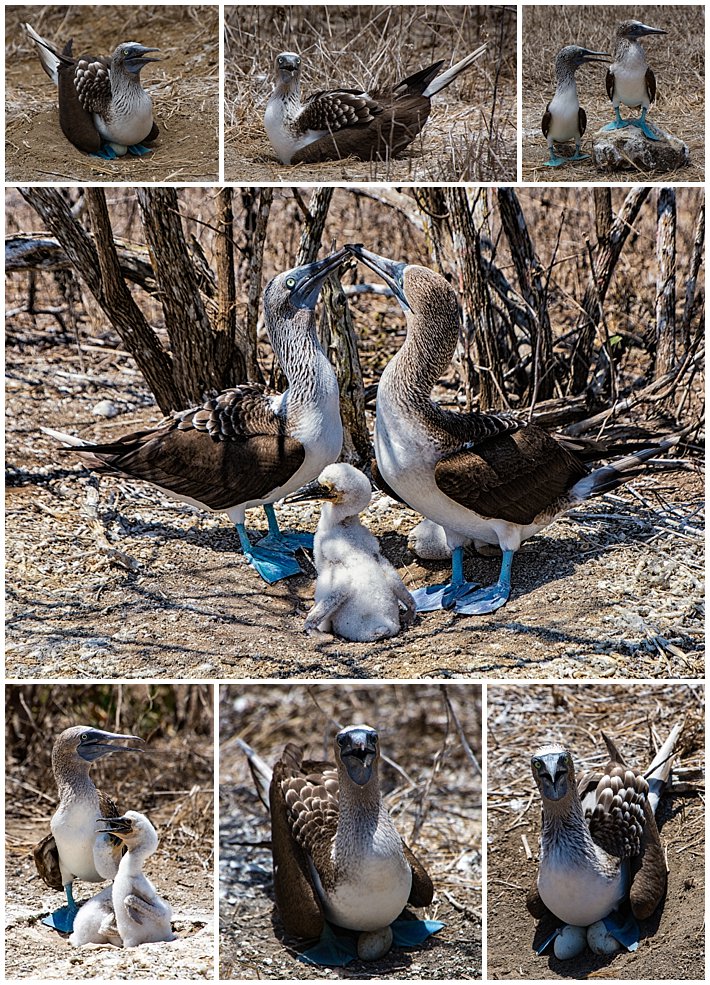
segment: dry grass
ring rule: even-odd
[[[381,7],[359,5],[348,7],[231,7],[226,10],[225,45],[225,175],[230,180],[338,181],[343,180],[509,180],[515,178],[515,15],[487,7]],[[265,106],[273,87],[272,68],[275,56],[283,50],[296,50],[304,57],[303,96],[340,84],[371,89],[390,84],[440,58],[452,64],[487,40],[492,50],[433,100],[433,111],[419,139],[396,161],[366,163],[351,159],[318,165],[286,166],[276,162],[262,124]]]
[[[126,5],[122,6],[6,6],[5,41],[6,69],[6,179],[16,181],[75,179],[97,181],[134,180],[143,181],[216,180],[218,173],[218,137],[219,51],[218,10],[217,6]],[[87,52],[106,56],[125,38],[160,48],[159,62],[148,66],[141,78],[145,89],[152,96],[161,136],[155,152],[139,159],[128,157],[112,162],[86,156],[71,146],[59,129],[55,90],[41,67],[34,45],[29,41],[21,25],[28,21],[39,34],[60,46],[73,37],[75,56]],[[200,129],[195,131],[195,121],[200,120]]]
[[[522,43],[523,180],[585,182],[596,180],[613,181],[638,181],[639,174],[624,172],[600,175],[591,160],[555,169],[541,167],[548,154],[540,129],[540,122],[546,103],[551,99],[555,87],[554,62],[557,52],[567,44],[577,44],[594,50],[612,53],[613,35],[616,25],[624,19],[635,18],[668,31],[667,36],[650,37],[643,42],[657,79],[658,89],[657,100],[650,111],[650,119],[687,143],[690,149],[690,164],[679,171],[661,176],[664,183],[702,181],[705,173],[704,10],[702,6],[645,5],[640,7],[609,5],[528,5],[524,7]],[[583,150],[589,153],[591,136],[614,116],[604,85],[605,67],[585,66],[577,72],[580,101],[587,113],[588,127]]]

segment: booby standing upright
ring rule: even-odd
[[[639,926],[622,912],[627,899],[634,918],[645,919],[652,915],[665,893],[667,882],[666,863],[654,817],[662,791],[670,774],[673,749],[681,728],[676,725],[644,775],[629,768],[610,738],[602,733],[610,758],[601,775],[582,775],[577,783],[571,753],[561,745],[549,745],[538,750],[531,759],[532,772],[542,798],[543,810],[539,871],[526,903],[532,915],[538,919],[550,912],[573,928],[585,928],[587,933],[578,933],[578,954],[586,941],[596,950],[595,940],[611,937],[632,951],[638,945]],[[613,940],[604,951],[618,949]],[[540,949],[544,950],[553,938],[548,937]],[[567,944],[567,957],[574,957]]]
[[[453,553],[451,583],[414,591],[418,612],[450,607],[460,614],[491,613],[506,603],[510,593],[512,560],[521,543],[551,523],[558,515],[594,495],[613,489],[634,475],[638,466],[665,446],[650,448],[589,473],[583,462],[544,429],[501,414],[444,412],[430,398],[432,387],[448,367],[458,340],[459,312],[456,294],[443,276],[423,267],[381,257],[356,244],[346,248],[384,278],[406,314],[407,334],[405,342],[383,371],[378,388],[374,442],[379,470],[388,486],[408,505],[444,528]],[[465,581],[463,573],[463,539],[499,546],[504,556],[497,585],[483,589]]]
[[[400,631],[402,617],[406,626],[413,620],[416,612],[414,601],[391,563],[382,556],[377,538],[360,523],[359,513],[369,505],[371,498],[370,482],[362,472],[347,463],[336,463],[328,466],[320,475],[317,481],[289,498],[290,502],[316,498],[324,501],[314,541],[314,560],[317,571],[314,606],[307,615],[304,628],[308,631],[334,632],[345,639],[357,641],[371,641],[397,635]]]
[[[656,96],[656,82],[654,74],[648,64],[645,51],[639,39],[649,35],[667,34],[666,31],[648,26],[636,20],[627,20],[618,25],[615,34],[614,60],[608,70],[606,77],[606,90],[615,110],[615,120],[601,128],[607,131],[626,127],[630,125],[640,128],[647,138],[658,141],[662,138],[646,123],[646,115]],[[619,105],[623,104],[631,108],[642,107],[639,119],[623,119],[620,114]]]
[[[132,947],[146,943],[175,940],[171,925],[172,910],[169,904],[158,895],[154,886],[143,873],[144,862],[157,850],[159,839],[154,827],[145,815],[128,810],[122,817],[109,817],[102,819],[106,826],[103,830],[120,840],[126,848],[113,884],[112,896],[116,925],[124,947]]]
[[[581,139],[585,132],[587,122],[586,113],[579,103],[575,74],[577,69],[583,65],[608,60],[606,53],[594,51],[575,45],[569,45],[560,50],[555,60],[556,90],[552,100],[547,104],[541,126],[542,132],[547,141],[550,156],[548,161],[544,162],[546,166],[557,167],[571,161],[587,159],[589,155],[580,154]],[[575,154],[569,158],[556,156],[554,143],[563,143],[575,139]]]
[[[153,120],[151,98],[141,85],[140,72],[145,65],[159,60],[146,55],[159,50],[131,41],[120,43],[109,57],[86,55],[73,59],[71,40],[62,51],[36,33],[28,23],[24,28],[37,50],[43,69],[58,89],[60,125],[65,136],[76,148],[108,160],[130,153],[137,156],[147,153],[152,149],[144,145],[157,140],[159,131]]]
[[[323,282],[341,263],[348,252],[342,249],[321,260],[279,274],[265,288],[263,300],[265,321],[274,351],[290,385],[284,393],[274,393],[261,386],[249,384],[232,388],[196,407],[170,416],[155,428],[130,434],[106,444],[85,444],[78,438],[44,429],[71,446],[92,468],[146,480],[179,500],[212,512],[225,512],[236,527],[245,557],[268,583],[298,573],[301,569],[294,555],[299,546],[312,546],[312,535],[280,533],[272,504],[312,480],[340,454],[343,433],[339,409],[339,391],[335,373],[317,338],[314,310]],[[271,533],[255,547],[251,545],[244,526],[245,511],[263,504]]]
[[[353,156],[363,160],[392,158],[406,148],[423,128],[429,115],[431,97],[445,88],[484,53],[488,46],[484,44],[438,76],[444,62],[439,61],[390,87],[370,93],[363,90],[341,88],[316,92],[303,103],[300,97],[301,56],[292,52],[281,53],[275,60],[276,84],[266,108],[264,122],[266,131],[273,148],[283,164],[313,163]]]
[[[140,751],[139,747],[121,744],[127,742],[144,742],[140,737],[109,732],[85,726],[74,726],[63,731],[55,741],[52,751],[52,767],[60,800],[50,824],[51,833],[34,848],[34,856],[39,873],[50,888],[65,889],[67,904],[42,921],[62,932],[71,932],[77,908],[72,892],[72,885],[75,879],[91,882],[100,882],[114,877],[118,868],[121,851],[120,845],[114,837],[97,835],[96,822],[100,817],[119,814],[110,798],[97,790],[89,774],[91,764],[105,755],[116,752]]]
[[[336,764],[304,760],[300,746],[289,744],[274,768],[269,791],[275,895],[283,926],[289,934],[303,939],[321,937],[327,921],[339,927],[361,932],[359,951],[364,950],[369,935],[379,934],[393,923],[408,903],[417,907],[428,906],[433,897],[433,886],[428,874],[398,833],[381,799],[378,769],[380,756],[378,731],[366,725],[350,725],[336,734],[333,744]],[[313,961],[331,964],[347,963],[355,954],[338,954],[339,944],[324,938],[320,949],[306,952]],[[433,922],[403,921],[405,931],[416,931],[420,922],[421,940],[443,925]],[[383,936],[383,954],[390,948],[392,935]],[[405,943],[416,943],[413,935]]]

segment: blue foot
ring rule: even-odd
[[[305,549],[312,550],[314,543],[314,535],[307,533],[287,533],[279,532],[277,535],[270,533],[258,541],[258,545],[272,550],[294,553],[300,549]]]
[[[431,935],[442,929],[446,925],[440,921],[426,920],[396,920],[391,925],[393,936],[393,944],[400,947],[409,947],[416,946],[422,943]]]
[[[564,157],[560,157],[554,154],[551,154],[550,159],[544,162],[543,161],[544,166],[553,167],[557,167],[565,165],[571,159]]]
[[[99,151],[91,154],[90,156],[110,161],[117,159],[118,156],[110,144],[103,144]]]
[[[73,930],[74,919],[78,910],[77,906],[71,907],[66,905],[46,917],[42,919],[42,923],[62,933],[70,934]]]
[[[301,568],[292,553],[278,551],[251,544],[243,524],[237,523],[236,527],[245,559],[250,563],[267,583],[271,584],[285,578],[301,573]]]
[[[583,154],[579,152],[575,152],[575,154],[569,159],[572,161],[576,161],[589,159],[591,155]]]
[[[509,550],[503,552],[500,575],[497,584],[481,589],[477,584],[465,581],[463,577],[463,548],[455,548],[452,560],[452,578],[448,585],[431,586],[412,593],[418,612],[433,611],[438,608],[451,609],[461,615],[484,614],[493,612],[505,604],[509,597],[511,585],[510,580],[514,552]]]
[[[152,152],[153,148],[148,147],[142,144],[137,144],[133,145],[128,145],[128,153],[129,153],[135,156],[141,156]]]
[[[624,128],[632,125],[632,121],[620,119],[618,121],[614,121],[600,128],[604,131],[611,131]]]
[[[640,129],[647,138],[653,141],[660,141],[663,139],[661,135],[654,130],[647,122],[645,118],[644,111],[639,119],[630,121],[630,125]]]
[[[456,584],[452,583],[430,586],[416,590],[411,593],[415,603],[417,612],[429,612],[441,609],[449,610],[455,608],[459,595],[463,596],[479,587],[476,583],[463,581]]]
[[[622,921],[621,915],[615,912],[603,919],[603,922],[608,932],[629,951],[634,951],[638,948],[640,937],[640,930],[638,924],[631,913]]]
[[[533,943],[533,948],[538,956],[542,956],[560,933],[562,927],[557,927],[554,931],[547,936],[540,945],[536,947]]]
[[[510,585],[503,584],[499,581],[495,585],[472,591],[458,597],[453,607],[455,612],[460,615],[475,615],[492,613],[506,604],[510,594]]]
[[[318,943],[298,956],[300,960],[308,964],[333,967],[343,967],[357,960],[357,933],[336,929],[325,923]]]

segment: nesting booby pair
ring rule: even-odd
[[[588,159],[589,155],[581,154],[581,140],[586,130],[587,120],[585,110],[580,106],[576,81],[576,70],[583,65],[608,61],[608,55],[575,45],[563,47],[555,60],[556,90],[551,101],[547,104],[541,125],[542,132],[547,141],[550,156],[545,165],[551,167],[557,167],[572,161]],[[555,151],[555,144],[569,142],[572,138],[575,142],[575,154],[570,157],[559,157]]]
[[[646,36],[667,34],[664,30],[651,27],[635,20],[628,20],[618,25],[615,35],[614,59],[606,75],[606,91],[615,111],[615,120],[601,129],[609,131],[630,126],[638,127],[648,139],[657,141],[663,138],[648,124],[646,119],[647,113],[656,96],[656,78],[647,60],[645,51],[639,39]],[[631,108],[641,107],[640,117],[636,119],[622,119],[619,108],[621,104]]]
[[[289,498],[291,502],[315,499],[324,500],[314,540],[314,560],[317,571],[315,603],[305,619],[305,631],[333,632],[344,639],[356,641],[372,641],[397,635],[403,625],[409,625],[415,617],[416,609],[414,601],[395,569],[381,553],[376,537],[361,524],[358,514],[369,505],[371,498],[370,482],[363,473],[346,463],[336,463],[328,466],[311,486]]]
[[[452,556],[452,577],[448,584],[420,589],[413,594],[419,612],[445,607],[464,615],[490,613],[504,605],[510,595],[512,559],[522,542],[542,530],[560,514],[592,496],[609,491],[637,473],[641,464],[659,453],[668,443],[647,449],[590,472],[584,462],[561,441],[539,427],[502,414],[445,412],[430,399],[433,385],[448,368],[458,340],[459,312],[457,296],[444,277],[426,268],[381,257],[358,245],[351,245],[349,250],[386,281],[405,313],[408,337],[383,372],[378,387],[374,441],[378,468],[387,486],[406,504],[445,529]],[[467,538],[475,544],[499,546],[503,555],[498,583],[483,590],[463,578],[463,548]]]
[[[373,960],[383,956],[394,942],[402,946],[415,945],[444,925],[434,921],[397,920],[406,906],[427,907],[433,898],[433,885],[425,869],[402,839],[381,799],[379,772],[380,753],[378,731],[366,725],[350,725],[336,734],[333,743],[335,764],[305,759],[302,748],[290,742],[271,773],[254,751],[242,743],[260,787],[267,786],[271,819],[275,898],[281,922],[288,935],[305,940],[320,938],[319,944],[303,956],[314,964],[345,965],[357,957]],[[358,933],[356,945],[349,934],[335,932],[329,925]]]
[[[98,882],[114,878],[118,870],[122,851],[121,842],[108,832],[97,833],[97,823],[100,819],[120,816],[111,798],[97,790],[90,776],[90,768],[93,762],[110,753],[140,751],[143,740],[136,736],[108,732],[86,726],[74,726],[63,731],[55,741],[52,751],[52,768],[60,800],[50,824],[51,833],[35,846],[33,854],[39,874],[50,888],[66,891],[67,904],[42,921],[65,934],[71,932],[77,909],[73,896],[72,887],[75,880]]]
[[[651,917],[666,893],[667,879],[666,861],[655,821],[656,808],[670,775],[673,750],[681,728],[676,725],[644,774],[628,767],[612,740],[602,733],[610,759],[600,774],[582,774],[577,782],[571,753],[561,745],[544,746],[533,755],[530,766],[542,799],[542,830],[540,844],[539,870],[526,900],[529,911],[538,920],[550,912],[565,924],[542,943],[539,954],[554,940],[556,955],[561,958],[573,958],[587,944],[598,953],[612,953],[622,945],[632,951],[638,946],[639,930],[636,921]]]
[[[80,150],[108,160],[130,153],[137,156],[148,153],[160,133],[153,119],[152,99],[142,87],[139,73],[148,64],[159,60],[148,55],[159,50],[131,41],[120,43],[109,57],[85,55],[73,58],[71,39],[62,50],[36,33],[27,23],[24,29],[37,50],[43,69],[58,89],[59,118],[62,131],[69,141]]]
[[[487,50],[485,44],[440,74],[444,61],[439,61],[393,85],[371,92],[343,87],[314,93],[303,103],[300,96],[301,55],[291,52],[280,53],[275,60],[276,84],[266,107],[264,123],[269,140],[280,161],[285,164],[313,163],[353,156],[366,161],[377,159],[386,160],[394,157],[409,146],[425,125],[431,109],[431,98],[449,85]]]
[[[152,429],[137,432],[104,444],[87,444],[71,436],[49,431],[70,446],[91,468],[147,481],[181,501],[212,512],[224,512],[235,525],[246,560],[270,583],[301,572],[295,551],[314,542],[311,534],[281,534],[272,504],[317,477],[324,468],[339,457],[343,438],[337,377],[318,340],[314,311],[324,280],[340,266],[348,251],[340,250],[323,259],[279,274],[267,285],[263,296],[264,320],[275,353],[290,386],[284,393],[275,393],[262,386],[248,384],[230,389],[194,408],[174,414]],[[264,505],[270,534],[253,547],[244,526],[246,509]]]
[[[129,811],[120,817],[99,818],[99,831],[116,839],[125,849],[112,885],[106,888],[83,905],[76,916],[70,942],[77,947],[87,943],[109,943],[117,946],[134,947],[142,944],[175,940],[171,924],[172,911],[170,905],[158,895],[156,889],[143,872],[144,863],[158,848],[158,837],[154,827],[144,815],[134,811]]]

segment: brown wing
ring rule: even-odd
[[[412,870],[412,884],[408,901],[412,906],[419,907],[427,906],[432,902],[434,889],[432,882],[424,867],[404,841],[403,842],[404,855]]]
[[[301,749],[289,743],[280,761],[275,764],[269,792],[269,804],[271,817],[275,899],[284,928],[292,936],[307,939],[319,937],[323,929],[324,919],[322,905],[313,881],[309,864],[304,846],[306,842],[304,824],[300,827],[301,836],[297,838],[294,832],[294,813],[298,800],[298,785],[293,781],[304,774],[304,767],[315,764],[303,764]]]
[[[147,137],[144,138],[142,142],[144,144],[149,144],[157,140],[160,131],[157,125],[153,123],[151,130]]]
[[[107,795],[101,791],[97,791],[99,798],[99,810],[102,817],[120,817],[121,815],[114,801]]]
[[[100,113],[105,112],[110,103],[112,94],[110,76],[110,62],[108,58],[83,55],[76,62],[74,72],[74,84],[79,101],[86,111]]]
[[[335,133],[345,128],[372,121],[383,109],[364,91],[340,89],[314,93],[307,101],[295,121],[295,126],[304,131],[308,130],[325,131]]]
[[[667,886],[667,873],[665,857],[653,812],[647,799],[644,805],[645,825],[639,853],[632,861],[631,868],[632,883],[630,893],[631,910],[638,919],[645,919],[653,913],[665,894]]]
[[[537,873],[535,873],[531,884],[526,895],[526,905],[529,912],[534,918],[539,920],[550,914],[550,912],[542,900],[539,893],[537,881]]]
[[[50,833],[33,847],[33,855],[37,871],[48,887],[59,891],[63,890],[63,884],[59,862],[59,856],[54,836]]]
[[[398,100],[368,122],[352,125],[314,141],[297,152],[292,159],[292,163],[314,163],[353,156],[362,160],[387,159],[394,157],[409,145],[425,124],[430,111],[430,99],[421,96],[411,95]]]
[[[58,68],[58,101],[60,125],[63,133],[74,146],[83,151],[89,153],[99,151],[102,142],[90,112],[83,106],[76,89],[75,80],[76,65],[72,57],[72,41],[70,40],[64,48],[63,57],[71,60],[70,62],[60,61]]]
[[[578,128],[580,137],[584,135],[587,125],[587,118],[585,110],[581,106],[578,111]]]
[[[436,465],[435,478],[437,485],[447,496],[481,516],[505,520],[512,523],[527,524],[552,505],[579,479],[587,473],[585,466],[543,429],[531,425],[507,434],[501,434],[470,447],[464,447],[442,458]]]
[[[144,480],[201,503],[213,510],[223,510],[247,501],[261,498],[284,483],[302,464],[306,454],[301,443],[283,434],[283,422],[273,414],[264,389],[251,385],[226,391],[198,408],[183,412],[164,422],[155,429],[132,433],[112,443],[87,445],[84,457],[89,466]]]
[[[651,68],[648,66],[645,76],[645,80],[646,88],[650,103],[654,103],[656,96],[656,81],[655,76]]]
[[[548,103],[542,118],[541,125],[542,132],[544,137],[547,138],[552,120],[552,116],[549,110],[549,103]]]
[[[608,68],[606,75],[605,82],[607,94],[609,99],[612,100],[614,95],[615,78],[614,74]]]

